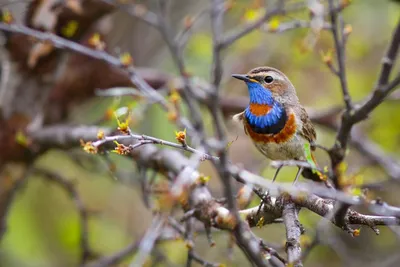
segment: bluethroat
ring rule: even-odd
[[[244,81],[248,88],[250,102],[247,108],[242,112],[232,118],[243,123],[245,132],[251,139],[258,150],[269,159],[274,160],[295,160],[306,161],[304,145],[307,142],[311,144],[311,149],[315,150],[316,131],[305,109],[301,105],[297,96],[295,88],[288,78],[280,71],[274,68],[268,67],[256,67],[246,74],[232,74],[234,78]],[[311,171],[310,169],[299,168],[295,180],[296,181],[300,173],[306,178],[316,181],[322,181],[320,175]],[[279,172],[280,168],[276,172],[273,180],[275,180]]]

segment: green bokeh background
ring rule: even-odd
[[[38,166],[56,171],[75,183],[86,207],[94,213],[90,216],[89,233],[90,245],[97,254],[108,255],[121,249],[143,234],[150,223],[152,213],[143,206],[135,167],[131,161],[116,155],[109,157],[117,166],[117,172],[111,176],[104,159],[73,150],[69,151],[50,151],[35,162]],[[0,267],[24,267],[77,266],[79,259],[79,218],[74,204],[64,190],[40,176],[31,176],[15,198],[8,217],[8,229],[0,246]],[[303,52],[299,45],[309,33],[309,29],[300,29],[278,34],[268,33],[258,30],[245,37],[224,52],[224,79],[222,85],[223,95],[247,95],[245,87],[229,77],[231,73],[243,73],[256,66],[267,65],[276,67],[286,73],[296,87],[301,102],[307,107],[323,109],[343,104],[338,80],[321,61],[320,51],[331,49],[333,44],[330,32],[322,32],[314,49],[308,52]],[[380,63],[393,29],[399,19],[400,5],[393,2],[382,0],[355,0],[344,12],[344,20],[354,28],[347,43],[347,73],[350,93],[354,101],[361,101],[371,92],[379,72]],[[306,230],[304,241],[313,237],[318,226],[326,230],[321,233],[322,244],[313,250],[304,266],[398,266],[399,258],[389,261],[400,250],[399,237],[386,227],[379,227],[381,235],[377,236],[367,227],[361,227],[361,236],[354,238],[305,210],[300,212],[300,219]],[[398,115],[400,109],[398,100],[385,102],[375,110],[368,121],[362,123],[361,127],[366,134],[383,149],[394,157],[400,160],[400,119]],[[190,40],[185,55],[186,63],[190,72],[204,79],[209,79],[212,54],[210,29],[206,19],[196,31]],[[271,178],[275,170],[269,167],[266,160],[255,150],[240,128],[227,121],[226,125],[230,140],[238,139],[230,147],[229,152],[233,162],[242,163],[245,168]],[[225,233],[215,233],[216,247],[210,248],[203,234],[197,235],[195,250],[210,261],[220,262],[230,266],[249,266],[241,252],[235,247],[232,256],[228,257],[229,236]],[[173,141],[176,127],[166,119],[166,114],[155,106],[151,106],[140,121],[133,125],[134,131]],[[91,124],[99,119],[115,100],[96,98],[77,108],[71,116],[71,122]],[[348,157],[349,173],[362,172],[364,182],[382,181],[388,178],[380,168],[373,166],[357,151],[350,149]],[[132,48],[133,58],[139,58],[138,65],[153,67],[177,73],[163,43],[159,43],[153,56],[140,59],[137,50],[146,50],[146,46]],[[187,248],[183,242],[178,240],[157,245],[157,250],[168,258],[156,266],[185,266]],[[268,242],[283,245],[285,241],[285,234],[283,225],[271,225],[254,231]],[[246,7],[252,7],[253,1],[237,1],[226,21],[226,31],[243,22],[242,17]],[[208,162],[204,162],[200,170],[211,177],[212,192],[217,196],[222,196],[220,183],[215,171]],[[395,184],[373,194],[381,196],[392,205],[400,205],[398,194],[399,186]],[[328,146],[333,144],[335,135],[330,130],[318,127],[318,143]],[[284,168],[279,176],[279,181],[292,181],[296,168]],[[184,5],[186,14],[195,14],[201,4],[190,1]],[[307,18],[307,13],[295,13],[281,20]],[[323,166],[329,162],[325,154],[317,153],[318,162]],[[211,134],[211,117],[204,111],[204,120]],[[132,99],[122,99],[118,106],[133,105]],[[172,13],[175,21],[181,21],[179,14]],[[128,266],[128,259],[119,266]],[[109,125],[116,126],[116,121],[110,121]],[[149,258],[148,266],[154,265]],[[120,45],[125,48],[128,42]]]

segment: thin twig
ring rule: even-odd
[[[116,7],[122,11],[126,12],[133,16],[138,18],[145,22],[149,25],[154,27],[158,27],[159,23],[157,15],[153,12],[149,11],[143,4],[136,4],[130,3],[124,4],[123,2],[111,0],[100,0],[108,4],[112,5]]]
[[[346,107],[346,112],[350,113],[352,111],[353,107],[352,101],[349,92],[346,74],[345,63],[345,46],[343,30],[343,24],[338,25],[337,20],[338,16],[341,17],[340,13],[335,12],[334,5],[334,0],[329,0],[329,5],[331,24],[331,29],[334,40],[336,53],[337,57],[338,67],[338,73],[340,81],[343,97]]]
[[[8,179],[13,179],[10,177],[4,177],[0,176],[0,179],[2,179],[1,184],[3,185],[0,189],[0,243],[7,229],[7,216],[16,194],[21,187],[23,186],[27,179],[32,173],[32,168],[29,164],[20,177],[19,177],[14,181],[8,181]],[[1,167],[0,170],[1,172]]]
[[[142,144],[155,144],[168,146],[200,155],[204,159],[210,160],[214,160],[218,161],[219,159],[218,157],[212,156],[204,153],[190,146],[172,142],[154,137],[145,135],[140,135],[131,133],[128,135],[122,135],[106,136],[102,139],[92,142],[92,145],[97,148],[107,143],[116,141],[120,142],[132,140],[143,141],[150,141]]]
[[[56,183],[62,187],[69,195],[73,201],[79,214],[80,222],[80,244],[81,252],[80,261],[82,265],[91,258],[94,254],[90,248],[89,243],[89,230],[88,219],[89,212],[85,207],[77,190],[73,182],[69,181],[57,173],[41,168],[36,168],[32,169],[35,172],[49,180]]]
[[[165,220],[162,215],[159,214],[154,217],[151,225],[146,232],[146,233],[141,240],[138,246],[138,250],[137,254],[134,258],[129,266],[131,267],[142,266],[143,266],[147,258],[150,254],[163,227]]]
[[[60,37],[49,32],[41,32],[22,25],[12,24],[8,24],[0,22],[0,30],[22,34],[34,37],[41,41],[50,41],[55,47],[67,49],[96,59],[102,60],[113,66],[123,69],[128,73],[133,84],[134,84],[149,98],[160,105],[165,111],[169,112],[169,104],[161,94],[160,94],[153,88],[141,77],[138,74],[133,66],[128,67],[122,64],[120,59],[109,54],[102,50],[95,50],[75,42]],[[189,131],[194,135],[195,132],[191,124],[187,119],[178,116],[178,123]]]
[[[126,247],[119,251],[109,256],[106,256],[99,259],[95,262],[90,264],[85,265],[85,267],[105,267],[112,266],[119,263],[124,259],[130,255],[134,253],[133,252],[137,250],[139,245],[139,241],[134,241],[127,245]]]

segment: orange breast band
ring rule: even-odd
[[[275,134],[260,134],[253,131],[248,123],[246,119],[244,120],[245,128],[246,131],[254,141],[258,142],[269,143],[273,142],[274,143],[283,143],[287,141],[291,138],[292,138],[296,131],[297,126],[296,125],[295,117],[293,113],[291,113],[284,127],[279,133]]]
[[[249,107],[250,111],[253,115],[260,116],[266,115],[266,114],[273,108],[265,104],[259,104],[251,103]]]

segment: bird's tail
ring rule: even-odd
[[[312,180],[316,182],[320,182],[324,180],[321,179],[320,173],[319,175],[316,171],[311,170],[313,169],[308,168],[304,168],[304,169],[301,174],[304,178]]]
[[[310,168],[304,168],[304,169],[301,174],[304,178],[309,179],[316,182],[324,182],[328,187],[332,187],[328,181],[327,178],[328,177],[319,171],[313,170]],[[311,154],[313,162],[316,164],[314,165],[318,167],[318,166],[317,162],[313,154]]]

